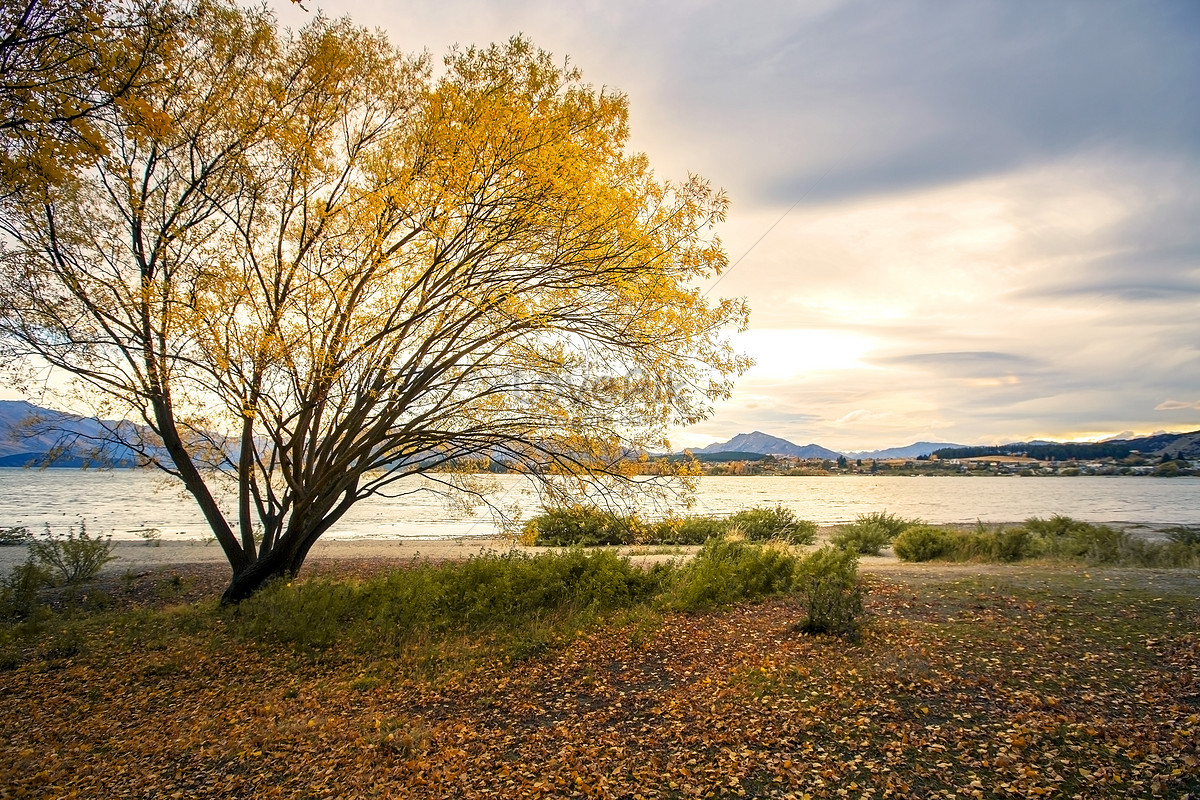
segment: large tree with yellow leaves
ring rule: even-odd
[[[207,1],[178,24],[170,56],[134,102],[116,104],[92,121],[104,144],[97,164],[54,186],[11,196],[0,213],[8,241],[0,290],[0,335],[14,363],[66,373],[95,410],[145,423],[114,432],[152,464],[177,477],[198,502],[233,568],[226,601],[240,601],[273,576],[296,574],[313,544],[355,503],[415,473],[470,459],[495,459],[560,491],[598,481],[632,485],[621,464],[628,454],[663,444],[666,429],[702,419],[747,364],[723,342],[722,330],[746,323],[741,301],[707,302],[695,285],[728,263],[711,227],[726,214],[726,198],[698,177],[674,184],[656,179],[643,156],[628,153],[626,97],[582,83],[578,73],[520,38],[492,47],[454,50],[436,71],[427,57],[403,57],[379,34],[319,18],[295,35],[282,35],[268,13]],[[233,502],[221,503],[218,484],[231,482]]]

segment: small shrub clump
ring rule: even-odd
[[[9,620],[27,619],[39,608],[39,597],[41,590],[50,584],[50,576],[47,570],[32,558],[12,568],[9,577],[0,582],[0,619]]]
[[[654,523],[650,528],[646,543],[666,545],[702,545],[711,538],[723,536],[729,527],[726,521],[710,516],[690,516],[686,517],[671,517]]]
[[[972,532],[954,531],[924,526],[910,527],[892,543],[895,554],[904,561],[945,560],[959,562],[1011,563],[1039,558],[1098,566],[1189,568],[1200,566],[1200,544],[1189,543],[1188,533],[1162,542],[1148,541],[1111,526],[1086,523],[1060,514],[1046,519],[1031,517],[1018,527],[989,529],[981,524]]]
[[[947,557],[955,548],[955,536],[953,532],[927,525],[917,525],[908,528],[895,538],[891,546],[897,557],[904,561],[917,562],[927,562]]]
[[[77,534],[72,526],[65,536],[52,533],[47,523],[43,536],[29,541],[29,553],[33,560],[53,573],[70,587],[94,578],[106,563],[113,561],[111,537],[100,538],[89,536],[85,524],[81,522]]]
[[[798,519],[792,510],[781,507],[760,507],[742,510],[724,519],[710,516],[671,517],[655,522],[645,522],[635,515],[619,515],[594,507],[574,506],[547,510],[527,522],[522,530],[521,541],[528,545],[565,547],[646,544],[677,545],[701,545],[712,538],[724,536],[735,529],[748,541],[782,540],[792,544],[808,545],[816,541],[817,523]]]
[[[920,524],[920,520],[909,520],[884,512],[872,512],[858,515],[853,523],[842,525],[830,540],[834,546],[860,554],[877,556],[903,531],[910,526]]]
[[[799,519],[793,511],[781,506],[773,507],[757,507],[740,511],[730,516],[727,521],[731,528],[737,528],[748,541],[764,541],[775,539],[798,545],[811,545],[816,541],[817,525],[811,521]]]
[[[1172,542],[1187,546],[1200,546],[1200,526],[1173,526],[1164,531],[1167,538]]]
[[[424,632],[473,632],[504,628],[513,630],[550,618],[609,611],[639,603],[659,593],[675,569],[670,564],[643,571],[615,553],[604,550],[589,552],[577,547],[563,552],[531,556],[516,552],[480,555],[459,563],[441,564],[422,563],[356,585],[343,581],[314,580],[297,582],[277,581],[230,611],[237,629],[250,638],[267,637],[304,647],[325,648],[353,632],[360,640],[399,643]]]
[[[32,537],[27,527],[21,526],[14,527],[0,528],[0,546],[12,546],[28,544]]]
[[[805,633],[853,636],[857,634],[863,610],[863,590],[857,574],[858,556],[853,550],[836,547],[825,547],[806,556],[798,563],[795,573],[794,588],[803,595],[807,617],[797,628]]]
[[[594,507],[573,506],[549,509],[525,524],[521,541],[540,546],[576,546],[628,545],[637,541],[643,526],[636,516],[620,516]]]
[[[671,590],[667,605],[674,609],[691,611],[723,606],[743,600],[756,600],[788,591],[791,587],[798,559],[784,548],[756,544],[741,538],[710,539],[691,561],[687,563]]]

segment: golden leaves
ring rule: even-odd
[[[284,655],[229,636],[200,609],[114,618],[69,664],[32,661],[0,674],[7,712],[0,721],[0,782],[12,796],[78,796],[338,797],[876,797],[1182,797],[1200,780],[1195,691],[1200,684],[1200,665],[1189,657],[1197,643],[1195,586],[1163,606],[1145,608],[1117,595],[1081,594],[1065,579],[1048,572],[1029,579],[1033,587],[978,591],[922,572],[872,580],[872,622],[859,644],[790,634],[798,613],[786,600],[698,615],[632,614],[597,622],[516,663],[488,657],[486,637],[435,646],[422,656],[380,652],[379,643],[361,642],[314,655]],[[467,672],[435,664],[457,645],[477,654]],[[1032,614],[1065,597],[1075,608],[1052,619]],[[975,613],[972,622],[947,623],[966,611]]]

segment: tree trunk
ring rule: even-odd
[[[258,560],[235,572],[228,587],[223,594],[221,600],[222,605],[236,604],[250,597],[271,580],[275,578],[294,578],[299,571],[304,561],[304,555],[292,552],[288,549],[279,548],[260,556]]]

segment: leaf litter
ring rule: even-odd
[[[1200,797],[1200,576],[1176,571],[1093,571],[1015,568],[982,572],[884,571],[869,576],[868,621],[857,641],[799,635],[800,606],[790,597],[700,614],[662,613],[644,609],[615,614],[525,654],[494,650],[484,636],[456,646],[477,651],[467,660],[429,645],[409,659],[345,646],[307,654],[231,636],[211,609],[166,604],[115,616],[107,628],[86,627],[76,648],[44,646],[0,675],[0,797],[310,798],[459,797],[1081,798]]]

